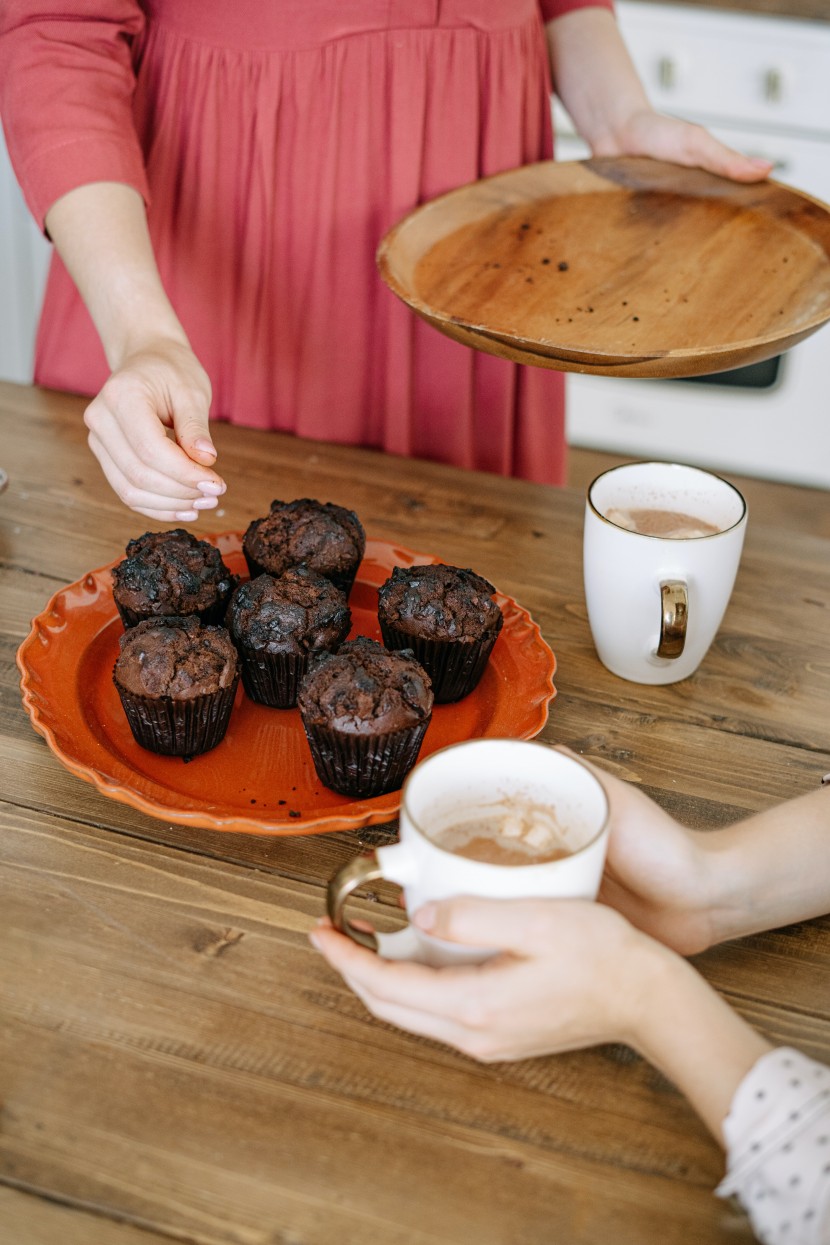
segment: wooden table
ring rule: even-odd
[[[32,728],[20,702],[14,651],[55,589],[112,560],[147,525],[111,495],[85,445],[81,399],[3,384],[0,388],[0,457],[12,481],[0,500],[2,592],[0,934],[0,1222],[8,1245],[159,1245],[170,1241],[217,1245],[439,1245],[509,1245],[745,1242],[753,1238],[741,1212],[711,1196],[723,1168],[719,1148],[672,1086],[623,1047],[483,1067],[442,1046],[404,1034],[372,1019],[309,945],[306,934],[323,910],[324,885],[336,868],[367,844],[390,838],[388,829],[275,839],[176,827],[115,803],[65,770]],[[314,496],[356,508],[370,533],[478,570],[529,608],[558,657],[558,695],[541,738],[563,742],[643,788],[692,825],[711,828],[814,787],[830,765],[830,542],[751,520],[734,597],[715,645],[694,678],[670,688],[626,684],[603,670],[592,648],[580,583],[582,494],[268,434],[219,426],[220,461],[230,487],[211,529],[241,529],[276,497]],[[698,958],[700,971],[770,1038],[830,1060],[830,923],[814,921],[719,948]],[[386,895],[363,912],[392,910]]]

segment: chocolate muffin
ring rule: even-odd
[[[384,645],[390,649],[410,649],[430,675],[436,704],[455,702],[470,693],[480,680],[503,623],[502,611],[491,595],[496,591],[489,582],[470,570],[446,565],[417,565],[405,568],[396,567],[378,591],[378,616]]]
[[[195,615],[205,623],[220,623],[236,580],[224,563],[218,549],[209,542],[198,539],[183,528],[158,533],[148,532],[127,544],[125,559],[112,570],[114,600],[125,626],[131,626],[148,617]]]
[[[312,652],[336,650],[346,638],[351,626],[351,615],[344,593],[329,580],[302,565],[288,570],[278,578],[264,574],[238,587],[233,594],[226,616],[226,624],[240,656],[242,682],[247,694],[255,701],[278,708],[289,708],[296,705],[298,689]]]
[[[191,757],[215,747],[226,733],[239,677],[239,658],[227,630],[219,626],[202,624],[196,616],[172,617],[144,620],[129,628],[120,639],[120,651],[112,675],[135,740],[143,747],[160,754]]]
[[[409,652],[390,652],[371,639],[360,637],[344,644],[336,654],[320,654],[312,657],[299,693],[298,704],[317,774],[325,786],[350,797],[367,798],[399,789],[407,773],[414,766],[431,717],[433,698],[429,677]]]
[[[243,550],[252,578],[264,572],[279,577],[289,568],[304,565],[328,578],[348,596],[365,550],[365,533],[356,513],[337,505],[306,498],[288,502],[272,501],[269,516],[252,521],[243,537]]]

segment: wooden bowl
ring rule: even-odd
[[[722,371],[771,358],[818,330],[830,317],[830,206],[774,181],[742,185],[699,170],[638,157],[532,164],[467,185],[420,206],[396,225],[382,240],[377,257],[381,277],[406,304],[443,333],[471,347],[521,363],[567,371],[630,377],[685,377]]]

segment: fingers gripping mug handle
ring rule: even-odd
[[[384,874],[376,855],[373,854],[357,857],[344,866],[332,879],[327,890],[327,912],[332,923],[337,930],[349,936],[354,941],[372,950],[378,951],[378,939],[374,932],[356,928],[347,920],[344,914],[345,903],[352,892],[365,883],[382,879]]]
[[[665,581],[660,584],[661,600],[661,618],[660,637],[656,652],[657,657],[672,659],[680,657],[683,652],[685,644],[688,618],[688,599],[685,581]]]

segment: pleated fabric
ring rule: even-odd
[[[373,3],[263,4],[255,0],[152,1],[133,52],[137,86],[132,109],[147,172],[150,228],[165,288],[213,384],[213,417],[255,427],[279,430],[551,483],[561,482],[564,469],[563,378],[557,372],[516,366],[459,346],[421,321],[382,284],[374,255],[384,232],[417,204],[467,182],[551,155],[550,80],[540,13],[536,0],[377,0]],[[102,386],[108,371],[96,334],[67,273],[56,259],[50,277],[37,345],[36,380],[43,384],[91,395]]]

